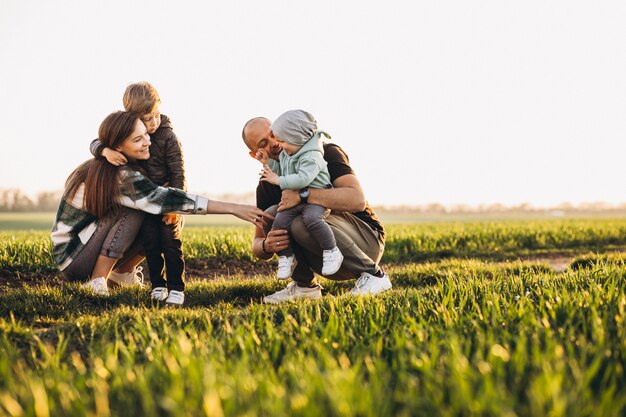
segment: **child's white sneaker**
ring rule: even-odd
[[[168,297],[168,292],[167,288],[163,287],[155,287],[151,292],[151,300],[160,302],[161,301],[165,301]]]
[[[169,290],[169,295],[166,300],[166,305],[173,306],[182,306],[184,302],[185,296],[184,298],[184,293],[183,291],[171,290],[170,292]]]
[[[107,296],[109,295],[109,292],[107,284],[107,280],[103,277],[98,277],[90,280],[82,284],[82,287],[89,291],[94,295]]]
[[[278,256],[278,266],[277,279],[287,279],[291,277],[298,263],[294,255],[289,256]]]
[[[341,252],[336,245],[332,250],[323,250],[323,264],[321,274],[324,276],[329,276],[335,273],[340,269],[342,262],[344,258]]]
[[[109,278],[110,280],[118,285],[123,286],[135,286],[143,287],[143,276],[142,269],[144,268],[140,267],[136,267],[131,271],[122,273],[111,271]]]

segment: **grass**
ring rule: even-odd
[[[0,416],[85,416],[152,415],[177,416],[466,416],[626,416],[626,255],[608,251],[626,245],[626,219],[585,220],[581,219],[390,225],[384,261],[395,288],[379,296],[358,298],[345,295],[354,283],[322,280],[325,295],[321,300],[275,305],[262,305],[262,297],[285,286],[263,274],[217,273],[213,279],[189,282],[184,309],[166,309],[150,304],[148,289],[130,288],[114,291],[111,297],[93,297],[75,284],[51,285],[41,284],[2,289],[0,293]],[[252,229],[246,225],[185,229],[185,252],[190,265],[241,263],[249,266],[247,273],[258,269],[248,253]],[[0,232],[0,272],[13,276],[57,274],[50,259],[48,232]],[[523,261],[516,258],[537,257],[563,252],[573,257],[567,270],[557,273],[541,261]]]
[[[494,222],[439,223],[434,224],[393,225],[387,227],[387,239],[383,263],[392,264],[451,258],[473,258],[502,260],[541,255],[560,254],[577,255],[583,253],[621,249],[626,246],[626,219],[587,220],[583,219]],[[258,262],[250,250],[252,225],[184,229],[183,249],[188,267],[196,271],[228,267],[239,268],[243,265],[250,270],[262,270],[262,262]],[[16,276],[23,274],[54,274],[57,268],[51,254],[51,244],[48,231],[0,231],[0,269]]]
[[[111,298],[93,298],[74,285],[13,290],[0,295],[0,409],[8,415],[375,415],[621,415],[626,412],[625,345],[626,272],[622,266],[610,263],[554,274],[541,265],[521,262],[497,264],[457,260],[438,263],[404,265],[393,269],[395,289],[377,298],[345,297],[346,284],[325,282],[327,296],[320,301],[275,306],[259,304],[259,297],[283,285],[274,281],[229,277],[190,285],[187,308],[171,310],[149,306],[147,290],[118,290]]]

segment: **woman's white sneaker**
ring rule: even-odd
[[[123,273],[112,271],[109,276],[109,279],[116,284],[122,286],[136,286],[143,287],[143,274],[142,269],[144,268],[140,267],[135,267],[132,271]]]
[[[324,276],[329,276],[337,272],[340,268],[344,257],[341,252],[336,245],[333,249],[329,250],[323,250],[323,262],[321,274]]]
[[[167,288],[163,287],[155,287],[151,292],[151,300],[161,302],[161,301],[165,301],[168,297],[168,292]]]
[[[185,296],[183,291],[171,290],[166,300],[166,305],[173,306],[182,306],[184,303]]]
[[[81,286],[90,292],[95,295],[108,296],[109,292],[107,284],[107,280],[103,277],[99,277],[89,280]]]
[[[363,272],[357,280],[353,289],[348,294],[355,295],[373,295],[384,291],[392,288],[392,285],[388,276],[385,272],[382,277],[378,277],[369,273]]]
[[[303,298],[314,299],[318,299],[322,297],[321,289],[323,288],[319,284],[311,288],[297,286],[296,282],[292,281],[282,290],[276,292],[263,298],[264,303],[268,303],[275,304],[288,301],[292,301]]]

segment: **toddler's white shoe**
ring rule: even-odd
[[[291,277],[297,265],[297,261],[294,255],[289,256],[278,256],[278,266],[277,279],[287,279]]]
[[[171,306],[182,306],[184,302],[185,296],[184,298],[184,293],[183,291],[171,290],[170,292],[169,290],[169,295],[166,300],[166,305]]]
[[[161,301],[165,301],[168,297],[168,292],[167,288],[163,287],[155,287],[151,292],[151,300],[160,302]]]
[[[82,287],[89,291],[94,295],[107,296],[109,295],[109,292],[107,284],[107,280],[103,277],[98,277],[90,280],[82,284]]]
[[[324,276],[329,276],[335,273],[340,269],[342,262],[344,258],[341,252],[336,245],[332,250],[323,250],[323,264],[321,274]]]

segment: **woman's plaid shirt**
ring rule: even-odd
[[[120,172],[120,188],[122,196],[120,202],[123,206],[153,214],[177,213],[184,214],[207,214],[208,199],[202,196],[185,192],[178,189],[157,186],[137,171],[125,166]],[[65,269],[83,248],[92,236],[98,226],[100,219],[86,211],[83,206],[84,198],[84,183],[80,187],[70,202],[65,194],[61,201],[51,233],[53,248],[53,255],[61,270]]]

